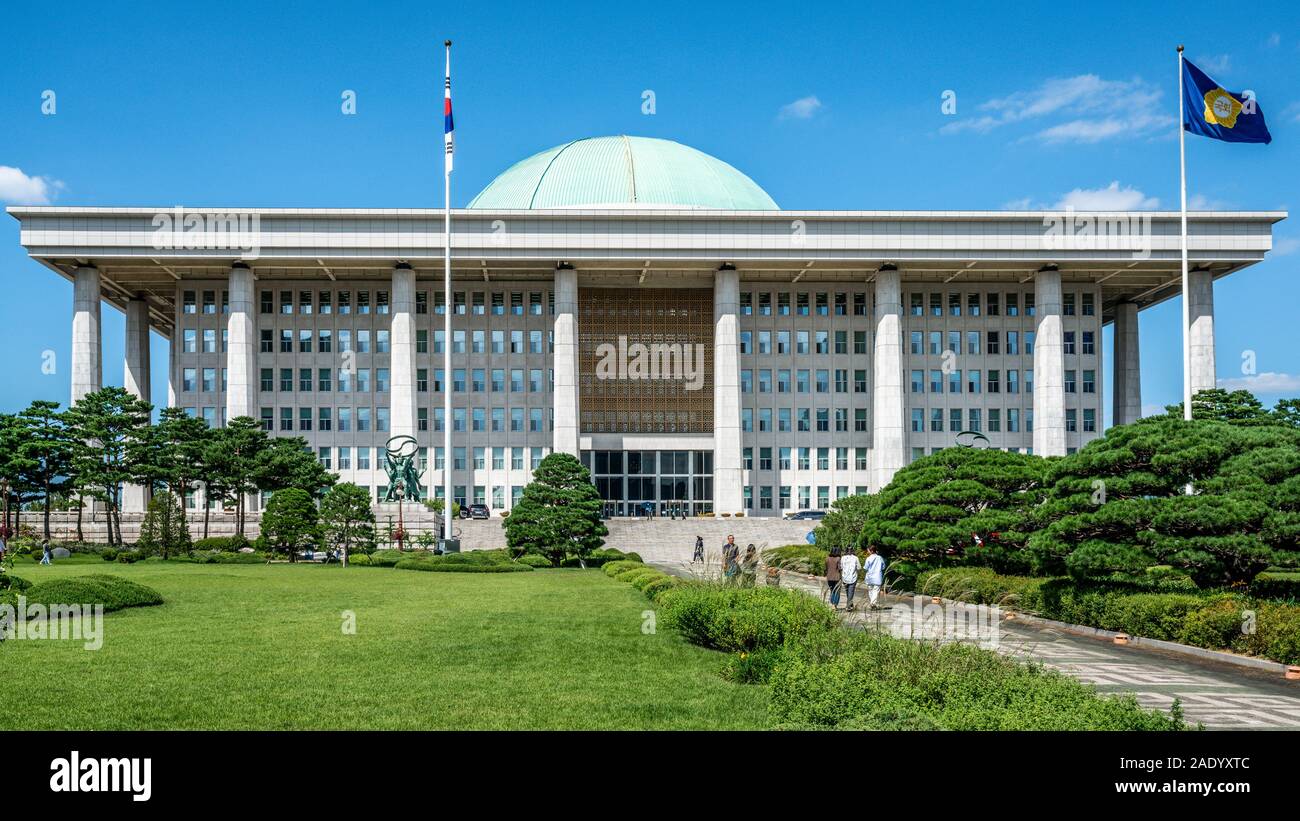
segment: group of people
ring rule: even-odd
[[[733,534],[728,536],[722,550],[722,567],[724,584],[737,585],[743,587],[755,587],[759,561],[759,555],[754,544],[749,544],[742,558]],[[697,557],[699,561],[704,562],[702,537],[697,536],[694,562]]]
[[[860,560],[855,548],[841,549],[837,547],[831,550],[825,561],[825,576],[832,608],[838,609],[842,596],[845,602],[845,611],[855,611],[854,599],[860,578],[865,582],[870,610],[879,609],[878,600],[883,581],[885,562],[874,546],[867,546],[865,560]],[[749,543],[742,558],[734,535],[728,535],[722,549],[722,567],[724,583],[750,587],[754,586],[758,570],[759,558],[755,545]],[[705,562],[703,536],[697,536],[691,564]]]
[[[883,582],[884,561],[873,546],[867,546],[865,562],[860,561],[855,548],[851,547],[844,550],[833,547],[825,561],[825,576],[832,608],[838,609],[842,593],[845,600],[845,611],[855,611],[854,599],[860,575],[864,578],[867,588],[869,607],[873,610],[879,609],[877,602]]]

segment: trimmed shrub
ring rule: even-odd
[[[106,612],[130,607],[160,605],[164,600],[157,591],[121,577],[103,574],[90,574],[81,576],[55,579],[35,584],[23,592],[29,602],[47,605],[56,604],[102,604]]]
[[[785,652],[782,648],[735,653],[729,656],[721,672],[723,679],[741,684],[754,684],[767,683],[778,663],[785,658]]]
[[[1036,609],[1040,601],[1039,588],[1048,580],[1032,577],[1002,576],[987,568],[971,567],[960,567],[925,571],[916,576],[914,590],[917,594],[934,595],[975,604],[986,604],[1030,610]]]
[[[705,583],[681,583],[660,594],[658,602],[664,611],[667,624],[680,632],[691,642],[706,647],[732,652],[775,648],[817,632],[825,632],[837,624],[836,616],[818,600],[800,591],[780,588],[734,588]]]
[[[7,590],[24,591],[31,587],[31,582],[22,577],[12,575],[5,573],[0,573],[0,590]]]
[[[602,568],[603,572],[612,577],[616,577],[619,574],[628,570],[645,566],[639,561],[625,559],[607,563]]]
[[[104,561],[111,562],[116,561],[119,551],[114,548],[106,548],[99,553],[101,557]]]
[[[372,566],[371,557],[364,553],[360,553],[356,554],[349,554],[348,559],[348,566]]]
[[[193,545],[193,550],[197,552],[236,552],[252,545],[246,537],[235,535],[234,536],[212,537],[196,540]]]
[[[390,549],[381,549],[374,552],[370,556],[372,566],[383,567],[392,567],[401,561],[407,559],[407,556],[402,552]]]
[[[1245,652],[1286,664],[1300,664],[1300,606],[1263,601],[1250,604],[1255,613],[1255,632],[1239,636],[1239,645]]]
[[[1180,631],[1178,641],[1185,644],[1210,649],[1233,648],[1242,637],[1243,613],[1244,608],[1241,600],[1234,596],[1224,596],[1189,613]]]
[[[617,581],[632,584],[639,578],[644,577],[653,577],[659,575],[660,571],[654,569],[643,565],[639,565],[635,567],[616,574],[614,577]]]
[[[517,560],[517,561],[537,569],[550,568],[552,563],[544,557],[536,554],[526,554]]]
[[[645,586],[641,588],[643,593],[652,601],[657,602],[660,596],[665,592],[674,588],[677,584],[677,580],[673,577],[665,574],[659,578],[650,580]]]
[[[803,726],[869,729],[1027,730],[1172,730],[1185,728],[1178,709],[1167,715],[1142,709],[1133,697],[1101,697],[1091,688],[1055,672],[1028,665],[973,646],[959,643],[937,644],[905,640],[878,633],[838,631],[815,652],[787,653],[771,672],[771,710],[776,722]]]
[[[1300,603],[1300,572],[1268,572],[1257,575],[1248,588],[1253,597],[1264,599],[1273,599],[1284,602],[1293,603]]]

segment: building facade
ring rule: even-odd
[[[126,313],[125,386],[149,397],[148,334],[159,333],[171,343],[169,401],[216,425],[246,414],[274,435],[301,436],[329,470],[384,497],[384,443],[399,433],[416,436],[427,493],[440,497],[447,469],[456,500],[506,511],[518,499],[538,462],[550,451],[574,452],[588,466],[612,516],[712,512],[767,516],[828,505],[837,497],[880,489],[908,461],[956,443],[1063,456],[1102,434],[1108,387],[1115,424],[1141,415],[1137,311],[1180,294],[1178,213],[782,211],[753,181],[722,161],[669,141],[613,136],[576,141],[522,160],[452,216],[453,288],[443,293],[443,212],[423,209],[198,209],[11,207],[30,255],[74,283],[72,400],[103,384],[99,313],[104,302]],[[1193,389],[1214,387],[1213,282],[1264,258],[1282,212],[1200,212],[1189,215]],[[1104,374],[1102,328],[1114,323],[1114,373]],[[125,509],[142,509],[147,493],[127,488]],[[444,425],[452,429],[452,452],[443,452]],[[451,419],[443,418],[445,391],[452,392]]]

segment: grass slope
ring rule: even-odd
[[[499,574],[407,573],[386,569],[280,565],[94,564],[74,562],[46,567],[24,566],[21,573],[33,583],[106,570],[157,589],[167,602],[161,606],[123,611],[106,617],[104,648],[90,653],[74,642],[14,640],[0,644],[6,687],[15,697],[0,700],[0,728],[5,729],[546,729],[740,729],[766,726],[768,687],[730,684],[718,677],[719,655],[688,644],[670,630],[642,634],[642,612],[651,607],[641,593],[592,569]],[[342,633],[343,611],[356,613],[356,636]]]

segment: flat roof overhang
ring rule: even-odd
[[[671,287],[700,281],[725,261],[734,264],[745,282],[867,283],[885,262],[896,264],[906,281],[960,286],[963,282],[1028,283],[1043,265],[1056,264],[1064,281],[1101,284],[1104,322],[1110,322],[1118,301],[1135,301],[1142,309],[1180,294],[1179,212],[957,211],[734,211],[626,209],[496,210],[453,209],[452,276],[459,282],[550,280],[556,263],[569,262],[584,280],[631,287]],[[140,208],[17,206],[6,210],[21,222],[21,242],[32,258],[69,280],[78,266],[92,264],[101,271],[104,299],[121,310],[132,296],[148,299],[154,329],[169,335],[174,320],[176,284],[182,281],[225,277],[232,262],[244,258],[257,277],[306,281],[387,278],[395,261],[410,262],[420,279],[442,281],[444,212],[438,209],[334,209]],[[1189,263],[1220,278],[1262,260],[1272,246],[1272,225],[1288,217],[1285,211],[1231,212],[1189,212]]]

